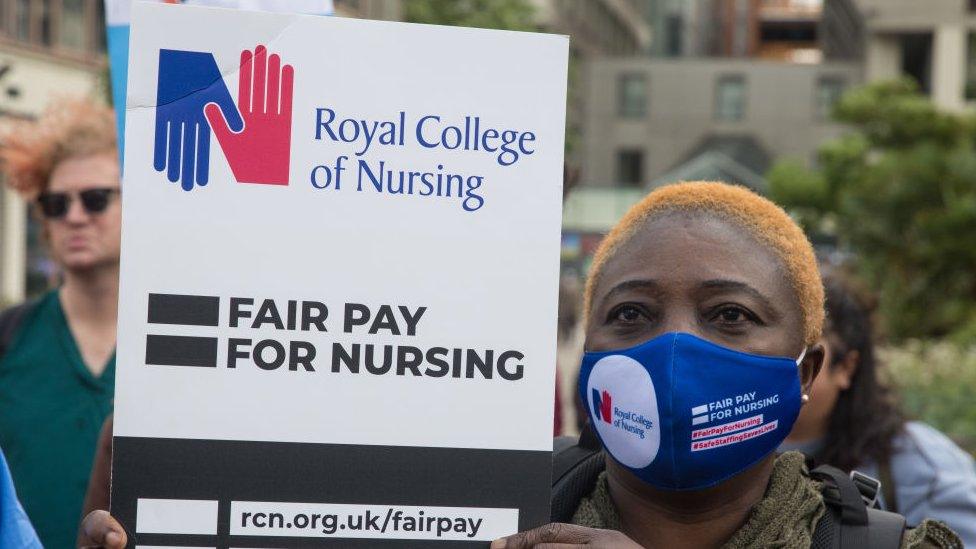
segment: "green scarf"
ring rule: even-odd
[[[787,452],[777,457],[763,499],[754,507],[745,524],[723,545],[723,549],[740,549],[760,547],[788,549],[808,549],[817,523],[826,510],[822,496],[820,483],[810,478],[803,455],[798,452]],[[612,501],[605,472],[599,477],[594,490],[589,497],[582,499],[572,519],[573,524],[594,528],[621,530],[620,518]],[[958,539],[943,523],[926,520],[918,527],[908,532],[902,544],[902,549],[943,548],[963,548]]]

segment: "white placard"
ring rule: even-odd
[[[136,3],[133,12],[126,134],[123,236],[115,436],[131,437],[527,450],[551,449],[562,162],[568,40],[558,36]],[[215,297],[217,325],[183,323],[171,302],[154,313],[150,295]],[[369,373],[367,349],[372,349],[374,371],[382,371],[384,352],[390,348],[392,363],[386,373]],[[205,98],[237,134],[218,130],[222,120],[206,117]],[[206,90],[196,86],[210,69],[220,74]],[[274,85],[256,86],[265,63]],[[176,365],[187,354],[210,365]],[[292,97],[290,124],[282,131],[288,95]],[[291,356],[272,369],[279,346]],[[337,361],[338,350],[361,357]],[[271,302],[285,329],[277,329]]]

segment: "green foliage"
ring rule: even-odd
[[[405,20],[409,22],[457,26],[524,31],[536,30],[533,21],[534,10],[526,0],[407,0],[404,4]]]
[[[900,395],[902,406],[909,418],[921,420],[939,429],[971,453],[976,453],[976,406],[972,406],[972,391],[976,384],[976,348],[967,348],[947,342],[940,343],[912,341],[904,345],[884,350],[881,356],[887,365],[891,380]]]
[[[770,186],[769,192],[779,203],[793,205],[794,213],[805,226],[819,226],[823,212],[828,210],[830,197],[824,176],[820,173],[809,170],[799,160],[787,159],[774,165],[766,176]]]
[[[821,146],[817,170],[808,170],[795,161],[780,161],[769,173],[771,197],[796,213],[809,232],[830,237],[855,254],[857,271],[880,293],[881,313],[892,338],[954,335],[958,339],[973,341],[976,336],[976,125],[971,116],[942,113],[907,80],[869,85],[847,93],[835,107],[834,118],[851,126],[854,132]]]

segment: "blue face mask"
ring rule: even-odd
[[[582,361],[579,387],[593,426],[607,452],[619,463],[649,484],[663,490],[694,490],[713,486],[752,466],[777,448],[790,431],[800,411],[801,393],[798,365],[802,360],[754,355],[731,350],[686,333],[667,333],[635,347],[617,351],[585,353]]]

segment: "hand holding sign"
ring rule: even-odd
[[[278,54],[267,55],[267,49],[260,44],[254,51],[244,50],[241,55],[238,105],[244,119],[243,130],[235,130],[232,118],[226,118],[227,111],[221,103],[215,102],[205,106],[206,117],[212,127],[237,181],[241,182],[288,185],[294,71],[291,65],[282,65]]]
[[[122,549],[127,545],[127,536],[125,530],[117,520],[104,510],[97,510],[91,512],[83,519],[79,534],[78,542],[81,548],[93,548]]]
[[[187,191],[193,190],[194,184],[202,186],[208,183],[210,147],[210,133],[204,114],[204,106],[210,104],[219,105],[222,111],[228,114],[226,124],[240,132],[244,124],[225,85],[213,55],[208,53],[162,49],[159,55],[159,74],[158,78],[154,152],[154,168],[160,172],[166,170],[170,182],[182,181],[182,188]]]

